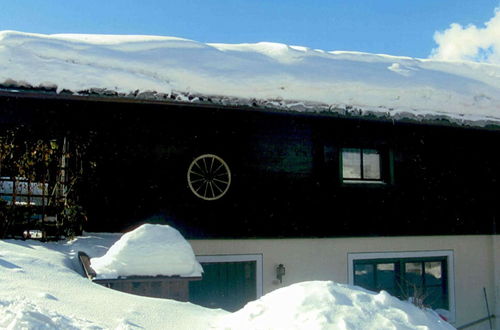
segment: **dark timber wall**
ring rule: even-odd
[[[120,231],[144,221],[153,221],[172,224],[186,236],[192,238],[312,237],[384,235],[470,234],[492,233],[499,213],[498,200],[500,155],[496,148],[500,138],[500,131],[459,127],[334,118],[328,116],[274,113],[257,110],[223,108],[178,104],[76,99],[37,95],[33,96],[6,94],[0,97],[0,123],[5,127],[22,124],[32,127],[41,134],[70,137],[93,136],[89,157],[96,163],[95,170],[85,180],[82,190],[83,202],[88,211],[89,221],[86,230]],[[196,156],[211,152],[223,158],[232,171],[232,183],[226,195],[215,201],[201,200],[189,190],[186,177],[189,164]],[[342,147],[375,148],[382,151],[386,184],[343,184],[340,178],[339,152]]]

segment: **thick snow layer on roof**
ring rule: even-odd
[[[392,329],[431,329],[435,330],[455,329],[449,323],[445,322],[433,311],[421,309],[410,303],[401,301],[385,292],[375,293],[357,287],[335,283],[330,281],[314,281],[294,284],[267,294],[260,299],[249,303],[242,309],[224,318],[219,326],[231,329],[359,329],[367,330]]]
[[[384,293],[376,294],[354,287],[327,282],[309,282],[297,284],[270,293],[233,314],[217,309],[208,309],[189,303],[183,303],[166,299],[149,298],[127,294],[103,287],[85,278],[76,257],[77,251],[83,251],[92,257],[101,256],[120,238],[119,234],[94,233],[79,237],[73,241],[41,243],[36,241],[0,240],[0,329],[174,329],[178,330],[220,329],[336,329],[336,324],[345,324],[345,329],[452,329],[434,315],[416,308],[406,302],[402,302]]]
[[[98,279],[106,279],[130,276],[134,275],[141,276],[155,276],[160,275],[167,276],[196,277],[201,276],[203,271],[201,266],[196,259],[191,246],[175,228],[165,225],[144,224],[132,231],[125,234],[115,243],[111,246],[104,256],[91,259],[91,266],[96,271]]]
[[[326,111],[361,115],[368,114],[396,118],[414,118],[418,120],[444,118],[454,121],[475,122],[479,125],[489,122],[500,122],[500,66],[467,62],[452,62],[351,52],[330,52],[267,42],[252,44],[208,44],[172,37],[147,36],[87,35],[46,35],[4,31],[0,35],[0,85],[14,87],[54,88],[58,91],[68,90],[78,94],[91,90],[102,90],[130,96],[148,92],[170,98],[198,102],[200,96],[225,104],[258,104],[296,111]]]

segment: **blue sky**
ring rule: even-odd
[[[16,0],[11,1],[3,0],[0,4],[0,30],[12,30],[41,33],[87,33],[164,35],[182,37],[204,42],[236,43],[266,41],[298,45],[327,50],[349,50],[426,58],[436,46],[433,36],[435,32],[448,29],[451,23],[457,23],[464,27],[473,24],[480,27],[494,16],[496,7],[500,7],[500,0],[301,0],[165,0],[161,1],[143,0],[139,1],[123,0],[88,0],[84,1],[66,0]]]

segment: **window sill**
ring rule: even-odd
[[[379,181],[359,180],[342,180],[341,184],[343,185],[341,186],[347,186],[351,187],[354,186],[373,187],[384,187],[388,185],[388,183],[383,181]]]

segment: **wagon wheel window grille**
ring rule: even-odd
[[[231,182],[231,173],[229,168],[225,161],[217,155],[211,154],[205,154],[198,157],[191,162],[187,174],[187,179],[190,190],[198,197],[205,200],[216,200],[222,197],[229,189]]]

